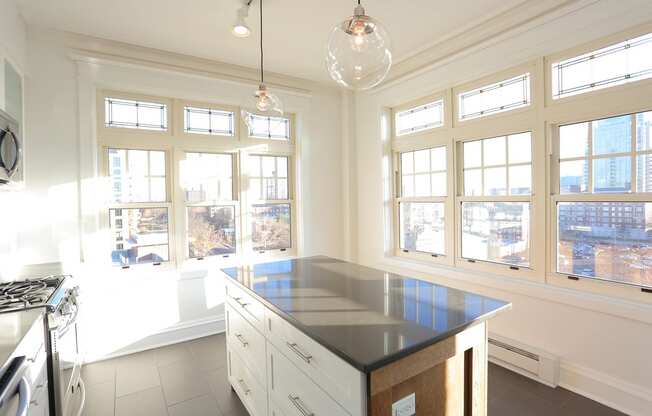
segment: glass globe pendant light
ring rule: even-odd
[[[359,2],[354,10],[354,14],[334,27],[331,32],[327,46],[326,62],[328,71],[332,79],[342,86],[352,89],[361,90],[369,89],[379,84],[386,76],[390,69],[392,62],[391,41],[384,27],[375,19],[365,14],[365,10]]]
[[[265,116],[283,116],[283,106],[281,100],[274,94],[270,92],[264,82],[264,63],[263,40],[263,0],[259,0],[260,10],[260,85],[247,104],[248,108],[256,109],[254,111],[250,111],[245,108],[241,112],[246,124],[250,127],[252,113]]]

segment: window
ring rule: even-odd
[[[652,236],[649,232],[652,219],[652,203],[638,197],[652,191],[652,133],[652,111],[560,126],[558,130],[558,191],[555,199],[557,229],[556,256],[558,273],[614,281],[642,286],[652,287]]]
[[[447,159],[446,146],[432,148],[400,153],[398,157],[400,162],[400,191],[397,199],[399,228],[399,248],[404,252],[413,252],[426,253],[432,255],[446,255],[445,232],[445,202],[447,194]]]
[[[443,100],[433,102],[396,113],[395,120],[396,128],[395,132],[396,136],[400,136],[439,127],[443,125]]]
[[[105,127],[113,127],[162,131],[167,130],[167,105],[164,104],[105,97]]]
[[[464,196],[488,196],[527,195],[531,194],[531,133],[524,133],[466,142],[463,143],[463,152]]]
[[[166,159],[164,151],[109,149],[108,155],[112,169],[110,177],[113,193],[112,201],[116,203],[159,202],[166,200]]]
[[[251,193],[252,200],[288,200],[288,157],[282,156],[275,156],[253,155],[249,157],[250,165],[249,185]]]
[[[461,256],[471,262],[482,261],[505,264],[514,267],[530,267],[530,214],[532,187],[532,167],[531,132],[521,133],[478,140],[462,142],[463,195],[461,199]]]
[[[606,88],[652,77],[652,33],[612,45],[558,62],[552,64],[552,97],[556,99]]]
[[[185,191],[187,235],[187,254],[189,258],[203,258],[217,255],[226,256],[236,253],[236,209],[238,205],[234,202],[233,189],[233,156],[229,154],[222,154],[187,152],[182,167],[182,183]]]
[[[212,135],[219,135],[234,136],[234,113],[230,111],[225,111],[208,108],[189,107],[187,105],[184,109],[184,132],[189,133]]]
[[[263,204],[259,205],[253,205],[251,209],[252,215],[251,227],[252,243],[252,248],[256,251],[285,250],[291,247],[291,208],[290,204]]]
[[[124,267],[136,264],[149,263],[159,264],[169,260],[168,221],[168,209],[164,207],[156,208],[139,208],[109,209],[110,222],[114,231],[114,247],[111,253],[111,264]],[[118,236],[117,232],[127,237],[124,239]]]
[[[194,153],[188,152],[182,166],[182,181],[185,192],[185,196],[186,202],[192,203],[196,203],[208,201],[229,201],[233,200],[233,156],[229,154],[199,153]]]
[[[527,73],[516,77],[459,94],[459,121],[477,118],[530,105],[530,74]]]
[[[264,116],[248,113],[247,116],[249,118],[248,131],[249,137],[276,140],[290,140],[290,119],[282,117],[274,117]]]
[[[188,237],[188,256],[191,258],[203,258],[208,256],[219,255],[225,256],[236,253],[236,239],[235,206],[188,206],[187,211]]]
[[[136,264],[149,263],[159,264],[169,260],[169,246],[168,237],[169,231],[166,183],[166,155],[165,151],[122,149],[107,148],[108,166],[112,167],[110,176],[112,195],[109,207],[109,222],[113,237],[113,248],[111,252],[111,264],[126,267]]]

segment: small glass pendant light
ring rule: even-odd
[[[386,76],[390,69],[392,62],[391,41],[384,27],[375,19],[365,14],[365,10],[359,2],[354,10],[354,14],[334,27],[331,32],[327,46],[326,62],[328,71],[332,79],[342,86],[352,89],[363,90],[369,89],[379,84]]]
[[[261,81],[257,91],[256,90],[251,99],[248,100],[247,106],[253,110],[251,112],[244,108],[241,113],[244,121],[250,128],[251,115],[256,114],[264,116],[282,116],[284,112],[282,102],[276,95],[271,93],[264,82],[264,64],[263,41],[263,0],[259,0],[260,10],[260,75]]]

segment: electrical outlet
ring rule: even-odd
[[[392,404],[392,416],[416,416],[416,402],[415,393],[413,393],[397,401]]]

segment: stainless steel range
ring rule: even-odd
[[[40,308],[46,309],[45,329],[45,341],[48,353],[48,375],[50,414],[58,416],[78,416],[83,409],[85,392],[81,374],[81,357],[79,351],[77,328],[79,309],[78,301],[79,289],[71,276],[50,276],[41,278],[0,284],[0,313]]]

